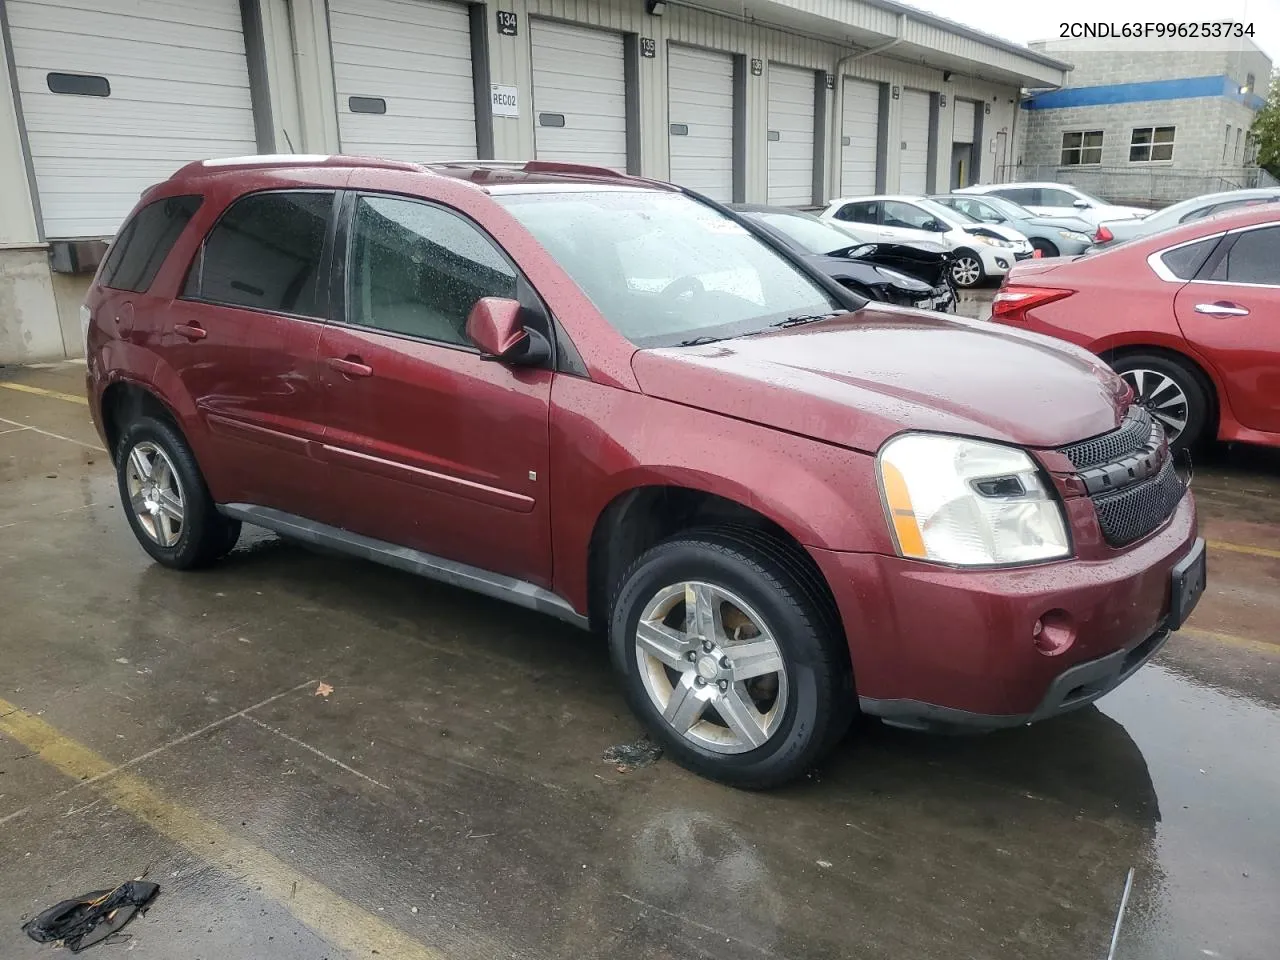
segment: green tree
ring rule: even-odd
[[[1276,71],[1271,78],[1271,84],[1265,105],[1257,114],[1251,128],[1251,132],[1258,145],[1257,163],[1274,176],[1280,177],[1280,71]]]

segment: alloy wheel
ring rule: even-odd
[[[978,282],[981,276],[981,265],[975,257],[964,256],[955,260],[952,270],[953,279],[958,286],[969,288]]]
[[[130,506],[142,528],[153,541],[165,548],[172,548],[180,541],[185,521],[185,498],[181,482],[170,458],[161,447],[150,441],[143,441],[136,444],[129,452],[126,470],[126,481]]]
[[[777,732],[786,710],[788,684],[783,652],[763,618],[743,600],[724,588],[693,580],[670,585],[657,592],[640,614],[634,641],[641,680],[655,708],[676,733],[703,748],[720,753],[741,753],[761,747]]]
[[[1168,443],[1174,443],[1186,427],[1189,416],[1189,403],[1185,392],[1176,381],[1164,373],[1147,368],[1134,368],[1122,372],[1121,376],[1133,389],[1137,402],[1164,426]]]

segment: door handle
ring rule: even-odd
[[[207,331],[197,324],[176,324],[174,327],[174,332],[183,337],[189,340],[194,341],[203,339],[207,337]]]
[[[329,358],[327,362],[330,368],[348,377],[369,377],[373,375],[372,367],[362,362],[359,357],[350,357],[346,358]]]
[[[1232,317],[1247,316],[1250,312],[1247,308],[1225,301],[1197,304],[1194,309],[1196,313],[1217,317]]]

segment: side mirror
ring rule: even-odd
[[[1073,202],[1073,207],[1079,209],[1087,209],[1091,206],[1086,200],[1078,199]]]
[[[946,232],[947,228],[943,223],[936,219],[932,219],[927,223],[925,225],[925,229],[934,232]]]
[[[550,346],[542,335],[525,327],[522,317],[523,308],[517,300],[492,297],[485,297],[477,301],[467,318],[466,333],[469,340],[480,349],[484,358],[519,365],[535,365],[543,362],[550,357]]]

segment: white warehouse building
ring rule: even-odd
[[[0,32],[6,69],[0,71],[0,363],[78,355],[81,351],[78,306],[107,241],[145,188],[194,158],[259,153],[367,154],[415,161],[555,159],[595,164],[688,185],[720,200],[815,206],[834,196],[889,191],[922,193],[990,179],[1015,159],[1020,90],[1062,86],[1070,66],[1054,58],[888,0],[760,0],[748,7],[729,0],[503,0],[470,4],[452,0],[0,0]]]

